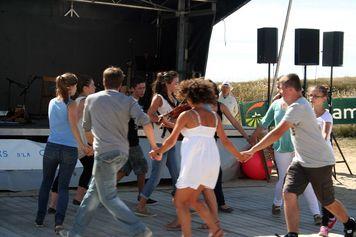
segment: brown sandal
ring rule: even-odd
[[[208,225],[206,223],[202,223],[204,224],[200,224],[202,225],[199,227],[197,228],[202,229],[209,229]],[[215,223],[218,227],[219,229],[220,227],[220,220],[216,221]]]
[[[176,224],[174,225],[173,223],[169,223],[165,225],[166,230],[169,231],[179,231],[181,230],[181,226],[180,224]]]
[[[213,233],[209,233],[208,237],[223,237],[224,235],[223,229],[220,228],[220,227]]]
[[[200,229],[205,229],[203,230],[208,229],[209,229],[208,225],[204,223],[202,224],[197,228]]]

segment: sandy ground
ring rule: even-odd
[[[347,168],[345,163],[338,163],[337,162],[336,167],[337,181],[338,179],[341,183],[341,184],[336,181],[335,184],[337,186],[341,186],[345,188],[350,189],[356,190],[356,138],[338,139],[337,137],[337,142],[338,142],[346,160],[353,174],[354,175],[350,175],[349,171]],[[343,160],[336,146],[334,144],[334,151],[336,159],[336,161],[343,161]]]

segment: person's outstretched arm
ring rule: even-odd
[[[241,134],[247,141],[249,143],[252,145],[249,137],[245,131],[242,127],[241,125],[235,118],[227,107],[227,106],[221,103],[220,104],[220,108],[222,112],[231,123]]]
[[[294,125],[292,123],[285,120],[282,120],[280,124],[266,135],[266,136],[262,138],[263,139],[247,151],[242,152],[242,154],[247,155],[252,155],[256,152],[265,148],[272,144],[276,141],[289,129]]]
[[[175,145],[180,134],[182,129],[184,128],[191,117],[189,114],[190,111],[187,111],[180,114],[176,122],[172,132],[169,137],[165,140],[160,148],[152,150],[150,153],[150,156],[155,159],[158,157],[162,157],[160,156],[167,151]]]
[[[217,130],[217,134],[219,137],[224,147],[240,161],[243,162],[248,158],[246,157],[244,157],[235,147],[231,141],[226,135],[222,125],[221,120],[218,116],[217,118],[218,120]]]

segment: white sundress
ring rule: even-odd
[[[197,189],[201,185],[211,189],[214,189],[219,175],[220,159],[218,148],[214,137],[217,125],[217,117],[215,111],[214,113],[216,122],[214,127],[210,127],[201,125],[201,121],[199,113],[195,110],[191,110],[197,115],[199,126],[192,128],[184,128],[181,132],[184,137],[181,147],[181,165],[179,177],[177,181],[176,186],[178,189],[189,188]]]

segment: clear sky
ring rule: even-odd
[[[206,77],[218,81],[247,81],[264,78],[267,78],[267,72],[268,68],[267,64],[257,64],[257,29],[264,27],[278,27],[278,48],[281,41],[286,14],[289,0],[251,0],[251,1],[224,20],[215,25],[212,34],[207,65]],[[342,67],[334,67],[334,77],[347,76],[356,76],[356,0],[293,0],[286,38],[279,73],[279,75],[293,72],[298,74],[302,79],[304,71],[303,66],[294,66],[294,32],[296,28],[307,28],[320,29],[320,51],[322,51],[322,33],[329,31],[344,31],[344,61]],[[307,66],[307,78],[311,79],[330,76],[330,67],[321,67],[321,53],[320,56],[320,66]]]

